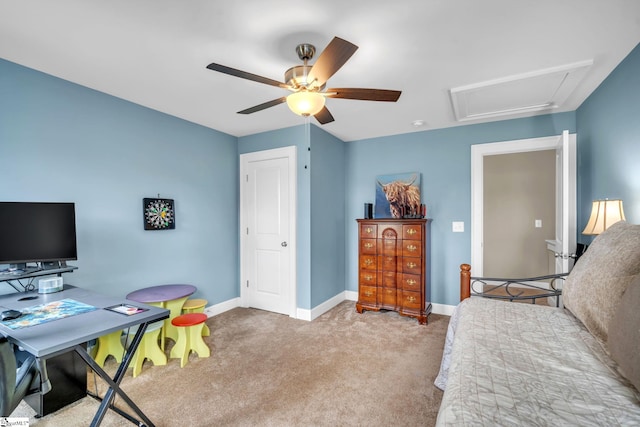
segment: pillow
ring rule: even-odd
[[[621,299],[622,295],[633,279],[635,275],[640,274],[640,225],[629,224],[624,221],[617,222],[595,238],[593,242],[579,259],[563,284],[563,303],[587,328],[591,333],[603,343],[607,341],[610,321]]]
[[[607,343],[611,357],[619,366],[624,376],[640,391],[640,309],[640,275],[638,275],[623,294],[621,301],[609,324],[609,331]]]

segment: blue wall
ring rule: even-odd
[[[430,298],[433,303],[456,305],[459,300],[459,264],[470,262],[471,250],[470,224],[471,218],[471,145],[477,144],[557,135],[566,129],[572,133],[576,131],[575,114],[572,112],[526,118],[413,133],[346,143],[346,180],[347,188],[346,215],[346,232],[347,238],[346,257],[347,275],[345,281],[348,290],[357,291],[358,273],[357,218],[362,218],[364,202],[374,202],[376,176],[387,174],[407,172],[421,172],[421,198],[427,206],[427,216],[433,219],[431,226],[431,283]],[[452,221],[464,221],[465,233],[452,233],[451,228]]]
[[[237,243],[238,167],[235,137],[172,117],[0,59],[0,201],[67,201],[76,203],[78,260],[70,263],[79,267],[74,273],[65,275],[65,283],[75,284],[116,296],[123,296],[136,289],[150,285],[170,283],[190,283],[199,287],[198,295],[216,304],[239,296]],[[175,199],[177,229],[162,231],[143,231],[142,198],[155,196]]]
[[[311,237],[311,307],[314,307],[335,296],[345,291],[345,201],[346,197],[345,188],[345,143],[326,132],[321,128],[314,126],[311,129]]]
[[[579,233],[586,225],[590,212],[592,200],[605,198],[614,199],[619,198],[623,200],[627,221],[631,223],[640,223],[640,45],[638,45],[577,110],[576,118],[578,129],[578,166],[579,170],[578,185],[579,203],[578,229]],[[592,237],[579,234],[578,241],[590,244]]]

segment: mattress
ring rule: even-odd
[[[609,358],[601,345],[574,316],[565,310],[551,307],[478,298],[465,299],[455,310],[449,327],[442,365],[436,384],[445,390],[437,421],[437,426],[466,425],[505,425],[522,426],[577,425],[581,426],[640,425],[640,395],[631,384],[618,373],[615,363]]]

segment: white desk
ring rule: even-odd
[[[72,349],[110,386],[90,426],[98,426],[112,403],[116,392],[143,421],[145,425],[152,427],[152,423],[119,386],[131,359],[149,323],[168,318],[169,310],[122,299],[109,297],[87,290],[67,285],[62,292],[49,294],[19,293],[0,296],[0,312],[9,309],[22,310],[29,307],[68,298],[99,308],[93,311],[60,319],[37,325],[19,329],[11,329],[0,323],[0,333],[10,341],[37,357],[44,360]],[[92,359],[82,344],[106,334],[140,324],[136,334],[113,379]],[[126,303],[141,306],[149,310],[130,316],[103,309],[121,303]],[[29,295],[38,295],[38,299],[26,300],[19,300]]]

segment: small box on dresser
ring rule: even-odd
[[[390,310],[418,319],[420,324],[426,324],[431,310],[431,303],[427,301],[429,286],[429,219],[358,219],[359,229],[359,274],[357,311],[361,313],[365,310]]]

